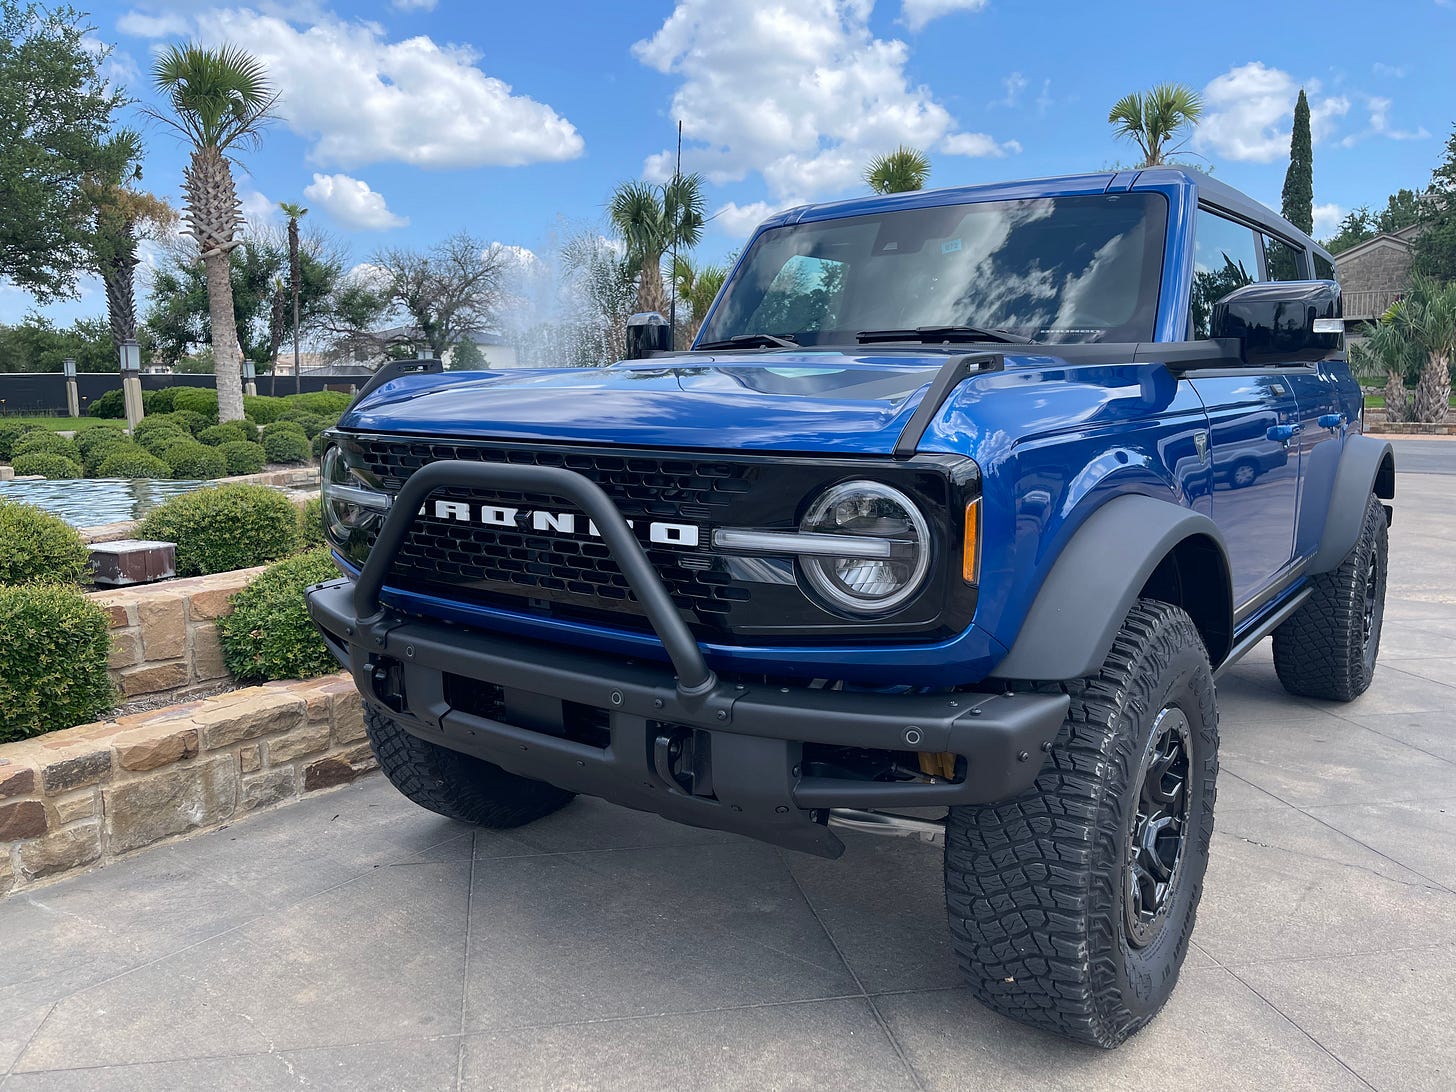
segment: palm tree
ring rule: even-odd
[[[156,235],[176,222],[177,214],[166,201],[131,185],[140,178],[141,144],[139,133],[123,129],[107,142],[109,166],[83,183],[83,191],[95,211],[90,250],[94,266],[105,287],[110,333],[116,347],[135,337],[137,329],[134,270],[139,261],[137,252],[139,239]]]
[[[709,308],[726,280],[728,271],[725,266],[715,265],[696,266],[689,255],[678,256],[674,264],[673,276],[678,298],[688,304],[690,312],[689,327],[678,337],[679,345],[688,346],[695,340]]]
[[[1442,423],[1448,418],[1451,393],[1451,366],[1456,357],[1456,283],[1445,284],[1416,274],[1405,296],[1386,312],[1362,349],[1365,360],[1373,360],[1387,374],[1386,407],[1388,420],[1395,421],[1405,418],[1421,423]],[[1419,376],[1413,396],[1406,391],[1405,382],[1410,375]]]
[[[873,158],[866,168],[862,177],[874,193],[886,195],[923,189],[928,181],[931,165],[926,155],[919,150],[902,145],[892,152]]]
[[[295,394],[301,390],[301,376],[299,346],[299,304],[300,292],[299,219],[309,211],[297,203],[281,202],[279,207],[288,217],[288,237],[293,320],[292,334],[295,383]],[[276,359],[273,366],[276,372]]]
[[[1133,140],[1143,153],[1142,168],[1165,164],[1167,155],[1178,150],[1187,139],[1172,143],[1185,128],[1195,125],[1202,115],[1203,103],[1199,94],[1184,84],[1158,84],[1146,93],[1133,92],[1120,99],[1109,112],[1108,118],[1117,136]]]
[[[200,250],[206,276],[220,421],[243,418],[240,357],[229,272],[229,252],[240,244],[236,234],[243,221],[227,152],[256,140],[277,101],[263,64],[246,52],[228,44],[214,50],[190,43],[168,48],[157,57],[152,72],[156,88],[167,98],[171,115],[150,108],[147,113],[178,131],[192,146],[191,160],[184,172],[185,224]]]
[[[628,264],[638,280],[636,306],[638,311],[666,312],[667,306],[661,267],[664,254],[676,247],[692,248],[699,242],[705,220],[705,204],[700,176],[696,173],[676,176],[662,187],[637,181],[623,183],[616,188],[609,206],[610,221],[625,245]]]

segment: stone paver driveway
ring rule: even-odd
[[[379,778],[0,902],[0,1087],[6,1092],[58,1089],[282,1088],[1109,1088],[1452,1089],[1456,1077],[1456,477],[1415,473],[1404,476],[1392,546],[1395,567],[1381,669],[1371,692],[1348,707],[1297,701],[1278,690],[1266,645],[1222,682],[1223,760],[1212,861],[1193,951],[1174,999],[1155,1023],[1116,1053],[1084,1050],[991,1016],[960,990],[945,931],[935,847],[857,836],[840,862],[821,861],[582,800],[546,822],[508,835],[473,831],[412,808]],[[1456,445],[1418,444],[1427,463],[1456,468]]]

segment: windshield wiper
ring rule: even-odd
[[[954,341],[988,341],[1006,343],[1033,343],[1034,339],[1000,329],[984,328],[962,325],[926,326],[914,328],[860,331],[856,336],[859,343],[907,341],[927,344]]]
[[[701,350],[764,347],[797,348],[798,344],[793,338],[765,333],[739,334],[722,340],[701,343],[695,347]]]

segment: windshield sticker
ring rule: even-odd
[[[941,248],[942,254],[950,254],[958,252],[962,249],[962,243],[961,239],[957,238],[956,239],[948,240],[942,243]]]

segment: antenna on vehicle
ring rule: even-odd
[[[676,319],[676,264],[677,260],[678,232],[674,230],[672,246],[672,259],[669,273],[670,287],[670,306],[668,319],[669,333],[669,351],[676,351],[675,323]],[[675,169],[673,180],[674,191],[680,189],[681,179],[682,122],[680,118],[677,122],[677,143]]]

